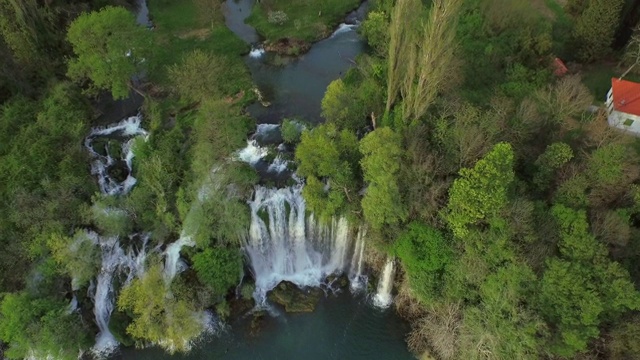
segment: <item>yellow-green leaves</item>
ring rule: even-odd
[[[362,200],[362,206],[365,218],[374,229],[379,229],[385,224],[395,224],[405,219],[407,215],[407,210],[402,201],[398,184],[398,177],[403,151],[401,137],[388,127],[379,128],[365,136],[360,143],[360,150],[363,155],[361,162],[364,180],[369,184]]]
[[[67,39],[71,44],[76,57],[69,62],[68,76],[73,79],[79,81],[87,78],[91,80],[96,88],[109,90],[115,99],[126,98],[129,94],[129,84],[132,77],[141,70],[148,61],[152,36],[148,30],[136,24],[134,14],[122,7],[116,7],[108,6],[97,12],[85,13],[81,15],[70,25],[67,35]]]
[[[455,236],[459,238],[464,237],[468,232],[468,227],[488,221],[500,211],[506,204],[508,200],[508,190],[514,179],[513,163],[514,155],[510,143],[499,143],[471,169],[467,168],[460,169],[460,177],[454,181],[449,193],[449,202],[444,216]]]

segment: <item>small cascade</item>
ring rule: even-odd
[[[391,293],[392,292],[394,275],[395,273],[395,265],[393,258],[389,258],[386,263],[381,276],[378,283],[377,291],[373,298],[373,304],[378,307],[382,308],[386,308],[390,306],[393,300]]]
[[[132,171],[132,162],[134,155],[132,149],[132,144],[136,137],[141,136],[147,137],[148,133],[141,127],[142,118],[140,114],[126,119],[116,124],[106,127],[102,127],[94,128],[85,140],[85,146],[89,151],[93,159],[91,166],[91,173],[97,177],[102,194],[113,195],[127,193],[136,184],[136,179],[131,175]],[[118,179],[111,175],[111,170],[118,166],[124,166],[126,169],[126,177],[124,180]],[[119,149],[120,155],[117,159],[113,158],[115,149],[109,146],[109,140],[117,140],[123,142]],[[97,140],[105,140],[108,142],[102,142]]]
[[[93,352],[100,355],[106,355],[113,351],[118,345],[118,343],[109,330],[109,322],[114,306],[114,295],[113,280],[115,276],[124,275],[125,279],[124,283],[128,284],[135,276],[144,273],[144,265],[147,254],[146,247],[149,237],[146,235],[141,237],[142,242],[141,248],[137,250],[131,247],[125,251],[121,245],[117,237],[101,237],[95,233],[87,232],[88,237],[96,238],[102,252],[102,261],[101,268],[96,280],[95,291],[93,295],[94,305],[94,313],[98,327],[100,331],[97,337]],[[131,236],[132,244],[136,239],[136,235]]]
[[[185,245],[190,247],[195,246],[195,243],[190,236],[187,236],[183,234],[178,240],[168,246],[165,252],[165,269],[164,267],[166,281],[169,282],[180,272],[187,268],[185,263],[180,260],[180,251]]]
[[[331,38],[332,38],[342,33],[348,32],[357,29],[359,25],[357,24],[351,24],[341,23],[338,27],[330,37]]]
[[[256,140],[247,140],[247,146],[236,153],[237,159],[244,162],[254,165],[266,157],[268,153],[268,149],[264,147],[259,146]]]
[[[249,54],[249,57],[256,59],[258,59],[262,57],[264,55],[265,51],[263,48],[259,47],[257,48],[252,48]]]
[[[149,239],[149,235],[129,234],[129,247],[124,248],[118,237],[103,237],[92,231],[87,231],[85,236],[78,239],[87,239],[100,248],[101,254],[101,267],[96,279],[89,288],[89,296],[93,299],[95,320],[99,330],[92,352],[100,357],[109,355],[119,344],[109,330],[109,323],[115,300],[114,278],[122,279],[126,286],[134,277],[144,273],[145,262],[147,255],[146,247]],[[85,141],[85,146],[92,156],[91,173],[97,177],[102,194],[110,196],[120,195],[128,193],[136,183],[136,179],[132,176],[133,158],[133,144],[136,139],[141,136],[146,140],[149,134],[141,127],[142,117],[140,114],[125,119],[118,123],[105,127],[93,128]],[[94,211],[102,211],[107,215],[116,215],[124,210],[113,208],[100,208],[94,207]],[[72,246],[77,246],[77,241]]]
[[[282,281],[289,281],[301,287],[308,286],[319,286],[328,275],[341,273],[349,269],[352,247],[348,221],[343,218],[332,220],[330,224],[323,224],[316,221],[313,215],[306,217],[305,203],[301,195],[302,185],[276,189],[256,186],[254,198],[250,203],[251,211],[251,223],[249,236],[245,248],[255,274],[257,298],[263,299],[265,294]]]
[[[358,229],[353,256],[351,262],[351,266],[349,274],[350,286],[352,291],[357,291],[361,289],[366,285],[367,279],[363,274],[364,262],[364,255],[365,245],[366,229],[362,227]]]

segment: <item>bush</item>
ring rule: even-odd
[[[453,260],[453,252],[449,244],[440,231],[421,223],[414,222],[409,225],[407,230],[400,235],[395,245],[395,252],[402,262],[403,267],[408,275],[413,290],[419,295],[422,300],[432,299],[438,295],[443,282],[444,269]]]
[[[302,131],[305,129],[305,126],[295,120],[288,119],[284,119],[284,120],[281,126],[281,131],[282,137],[285,142],[289,144],[297,144],[300,140]]]
[[[268,14],[268,22],[272,24],[276,24],[281,25],[288,21],[288,17],[286,13],[282,11],[270,11]]]
[[[224,296],[229,288],[237,284],[241,273],[242,265],[242,260],[241,255],[238,249],[231,249],[223,247],[217,247],[215,248],[209,248],[193,256],[193,266],[197,273],[198,277],[202,283],[210,288],[214,294]]]

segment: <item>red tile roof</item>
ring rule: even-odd
[[[612,78],[613,101],[614,109],[620,112],[640,116],[640,83],[633,82],[616,78]]]
[[[562,60],[556,57],[553,62],[554,71],[554,75],[558,76],[560,77],[564,75],[568,72],[568,68],[567,68]]]

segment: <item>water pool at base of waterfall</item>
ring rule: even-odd
[[[210,337],[192,349],[189,354],[169,355],[159,348],[137,349],[122,349],[120,354],[111,359],[116,360],[201,360],[208,359],[243,360],[326,360],[330,359],[359,360],[401,360],[414,358],[408,351],[404,339],[409,330],[408,324],[398,317],[393,308],[382,310],[374,307],[364,294],[351,294],[347,290],[338,295],[331,295],[320,301],[313,313],[286,313],[274,305],[277,312],[275,316],[265,315],[263,322],[255,335],[250,334],[252,315],[241,316],[220,333]]]

